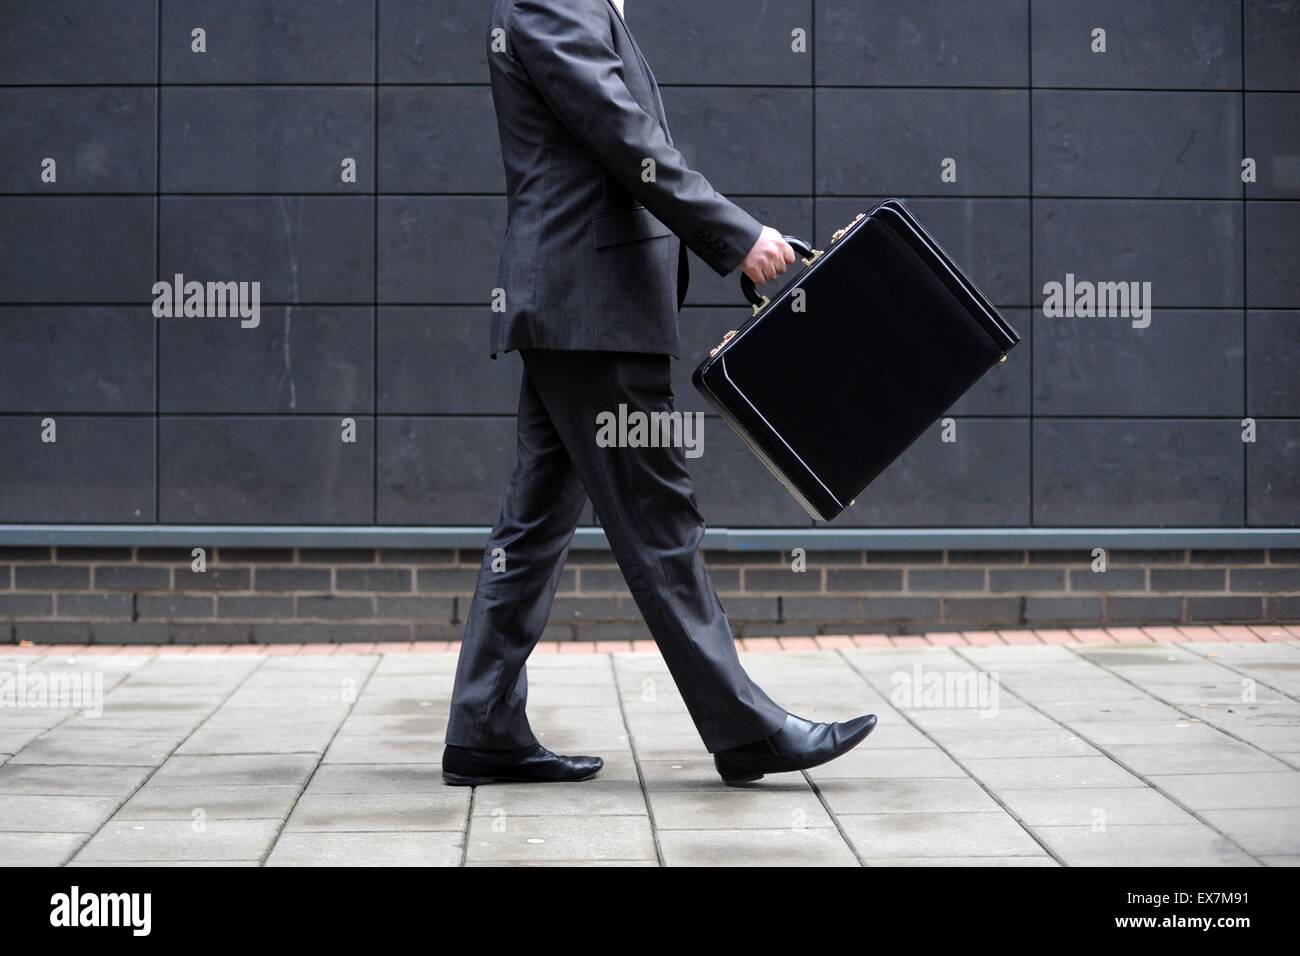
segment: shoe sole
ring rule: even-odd
[[[487,785],[499,783],[556,783],[579,782],[591,779],[599,773],[599,769],[585,776],[555,781],[536,780],[528,778],[501,776],[473,776],[457,774],[444,771],[442,777],[445,784],[452,786],[472,786]]]

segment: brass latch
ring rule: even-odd
[[[810,258],[803,258],[802,261],[805,267],[809,267],[824,254],[823,250],[812,249],[812,254]]]
[[[834,233],[831,240],[832,244],[838,241],[860,220],[864,218],[865,213],[859,213],[852,221],[845,226]]]
[[[715,356],[720,349],[732,338],[737,334],[737,330],[728,330],[719,345],[713,348],[709,353],[710,357]]]

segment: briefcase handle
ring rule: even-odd
[[[753,311],[755,315],[771,300],[766,296],[760,295],[754,283],[747,275],[742,273],[740,279],[741,290],[747,301],[753,305]],[[794,250],[802,256],[805,267],[810,265],[822,253],[818,250],[814,250],[809,243],[800,238],[786,235],[782,237]]]

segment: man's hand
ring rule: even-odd
[[[741,263],[742,270],[756,285],[760,285],[777,277],[785,272],[789,264],[795,261],[796,255],[793,249],[774,228],[764,226],[757,241]]]

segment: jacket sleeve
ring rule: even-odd
[[[623,61],[613,47],[606,0],[517,0],[507,28],[509,46],[545,101],[570,132],[592,152],[606,171],[677,235],[722,277],[736,268],[760,236],[762,225],[745,211],[718,193],[704,176],[689,167],[683,155],[671,145],[657,119],[637,104],[622,78]],[[653,160],[655,181],[644,181],[645,160]]]

